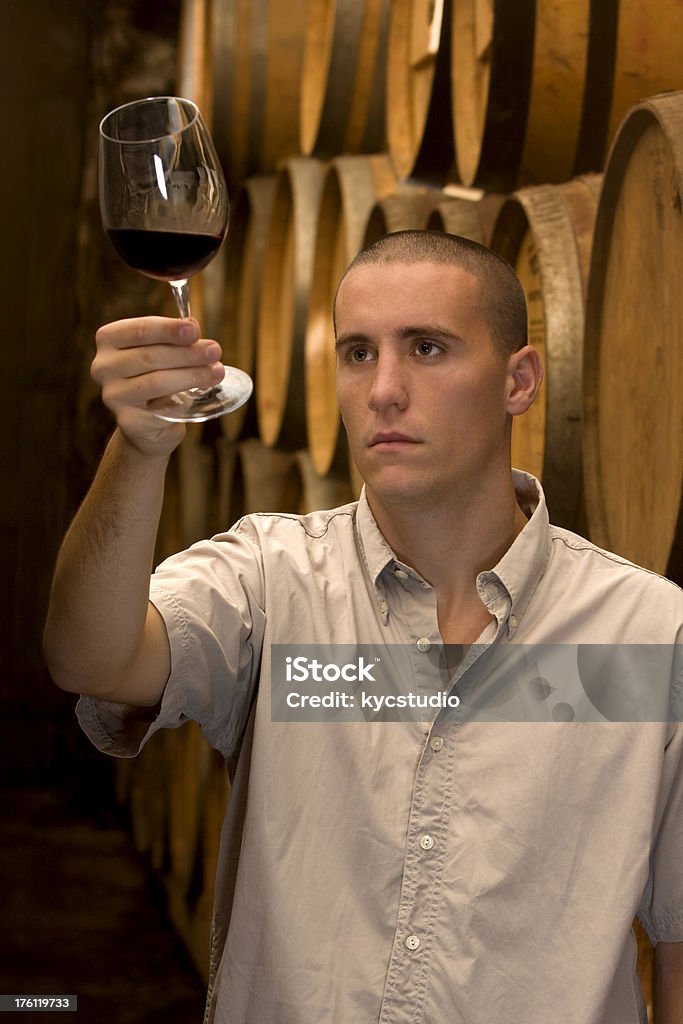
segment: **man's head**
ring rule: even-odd
[[[542,373],[537,353],[526,344],[525,296],[511,268],[483,247],[458,237],[428,232],[403,232],[381,239],[356,257],[339,286],[335,306],[337,361],[337,397],[353,454],[376,508],[380,502],[403,508],[431,507],[452,501],[454,494],[473,493],[483,487],[494,495],[499,482],[510,477],[510,438],[512,417],[525,411],[536,396]]]
[[[503,259],[484,246],[470,239],[442,232],[432,231],[404,230],[386,235],[362,250],[351,262],[339,286],[355,268],[370,265],[386,265],[394,263],[444,263],[459,267],[471,274],[479,282],[481,314],[489,329],[494,346],[504,359],[527,344],[527,311],[524,291],[512,267]],[[335,300],[335,330],[336,326],[336,304]]]

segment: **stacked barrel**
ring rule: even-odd
[[[193,285],[193,303],[206,333],[222,341],[225,362],[245,368],[257,383],[250,406],[209,425],[192,427],[173,467],[160,542],[160,555],[227,526],[244,513],[262,510],[306,511],[352,500],[362,484],[353,466],[335,402],[331,307],[339,276],[360,247],[386,232],[415,227],[459,233],[489,245],[515,265],[528,297],[531,340],[542,352],[547,374],[537,405],[513,429],[513,463],[542,478],[553,521],[674,579],[683,576],[683,212],[683,3],[678,0],[311,0],[185,0],[182,16],[178,91],[197,99],[211,127],[232,191],[232,221],[224,251]],[[167,750],[148,754],[155,788],[143,838],[168,876],[175,917],[204,968],[207,937],[196,938],[209,908],[217,825],[228,791],[220,767],[195,733],[184,729],[165,738]],[[135,805],[138,770],[125,780]],[[164,774],[154,759],[166,756],[176,765]]]

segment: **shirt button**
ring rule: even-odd
[[[439,736],[434,736],[430,741],[430,745],[431,749],[435,752],[439,752],[443,748],[444,742],[443,738]]]
[[[395,576],[400,579],[404,580],[409,578],[408,573],[402,570],[397,568],[395,571]]]
[[[419,938],[416,934],[412,934],[407,936],[405,940],[405,946],[411,951],[416,951],[419,947],[421,943]]]
[[[420,847],[425,851],[430,850],[433,848],[435,842],[432,836],[427,833],[420,838],[419,843]]]
[[[382,615],[386,614],[387,610],[388,610],[388,606],[386,601],[381,601],[379,605],[379,610]]]
[[[421,652],[425,652],[429,651],[431,647],[431,643],[429,639],[425,637],[421,637],[417,642],[416,646]]]
[[[510,628],[515,629],[517,626],[518,621],[515,615],[510,615],[508,619],[508,621]]]

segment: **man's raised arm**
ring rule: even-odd
[[[92,376],[102,387],[103,399],[116,417],[118,425],[90,490],[68,532],[58,556],[44,636],[45,657],[54,681],[65,690],[141,705],[153,705],[159,701],[170,671],[170,651],[163,619],[149,601],[149,583],[169,457],[184,436],[184,425],[164,422],[147,409],[148,401],[192,387],[207,387],[221,379],[220,350],[216,342],[200,339],[194,321],[152,317],[115,322],[99,330],[97,337],[98,352],[93,363]]]

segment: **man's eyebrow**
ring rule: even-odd
[[[397,334],[400,339],[409,339],[416,337],[438,337],[458,341],[462,340],[460,336],[452,331],[434,324],[425,324],[423,325],[409,325],[398,329]],[[367,343],[371,340],[369,336],[361,332],[351,332],[337,337],[335,343],[335,348],[350,343],[358,344]]]
[[[399,329],[398,333],[401,338],[410,338],[418,336],[436,336],[447,339],[461,340],[460,336],[451,330],[441,327],[437,324],[423,324],[425,325],[409,326]]]
[[[343,345],[350,343],[368,343],[370,339],[367,335],[357,332],[353,332],[338,336],[335,340],[335,348],[339,348]]]

